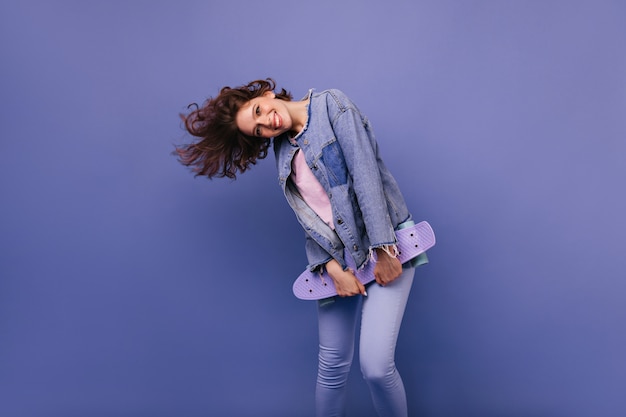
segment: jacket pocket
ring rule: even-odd
[[[328,173],[329,184],[331,188],[348,183],[347,182],[348,174],[344,156],[339,144],[336,139],[324,146],[322,150],[322,159]]]

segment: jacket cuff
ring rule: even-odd
[[[307,269],[312,272],[318,272],[322,273],[324,272],[324,268],[326,264],[327,263],[333,259],[333,258],[329,256],[328,258],[322,261],[311,263],[307,266]]]
[[[376,249],[381,249],[391,257],[396,259],[399,254],[399,250],[397,244],[393,243],[394,244],[382,244],[374,245],[370,246],[369,251],[368,260],[374,259],[373,258],[373,254]]]

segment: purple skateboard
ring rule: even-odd
[[[398,258],[402,264],[431,248],[435,243],[435,238],[434,233],[431,227],[425,220],[412,226],[396,231],[399,252]],[[321,274],[306,269],[293,284],[293,291],[295,296],[300,299],[307,300],[317,300],[335,296],[336,292],[332,278],[325,272]],[[364,268],[356,272],[357,279],[364,285],[375,280],[373,272],[375,263],[375,254],[373,259],[367,262]],[[354,263],[350,256],[346,256],[345,260],[348,265],[353,271],[356,270]]]

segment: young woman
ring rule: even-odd
[[[334,281],[338,296],[318,302],[319,334],[319,362],[316,392],[316,411],[318,416],[342,416],[345,411],[347,380],[353,357],[357,322],[361,315],[360,344],[360,366],[371,392],[375,408],[380,416],[407,416],[407,406],[405,390],[394,360],[397,337],[412,283],[415,265],[428,261],[424,255],[402,266],[396,258],[397,252],[395,231],[412,222],[403,197],[396,182],[382,161],[370,124],[351,100],[339,90],[310,91],[304,99],[295,102],[285,89],[275,93],[275,81],[269,79],[255,81],[237,88],[224,87],[217,96],[183,117],[187,131],[199,139],[176,150],[182,164],[192,167],[196,175],[233,178],[267,155],[272,138],[281,189],[306,233],[305,249],[311,271],[324,269]],[[372,258],[374,251],[377,256],[374,272],[376,281],[365,288],[346,265],[349,256],[359,269]]]

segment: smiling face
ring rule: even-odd
[[[277,99],[273,92],[269,91],[259,97],[253,98],[242,106],[239,110],[236,116],[236,123],[238,128],[243,134],[254,137],[268,138],[275,137],[292,129],[292,121],[285,100]]]

